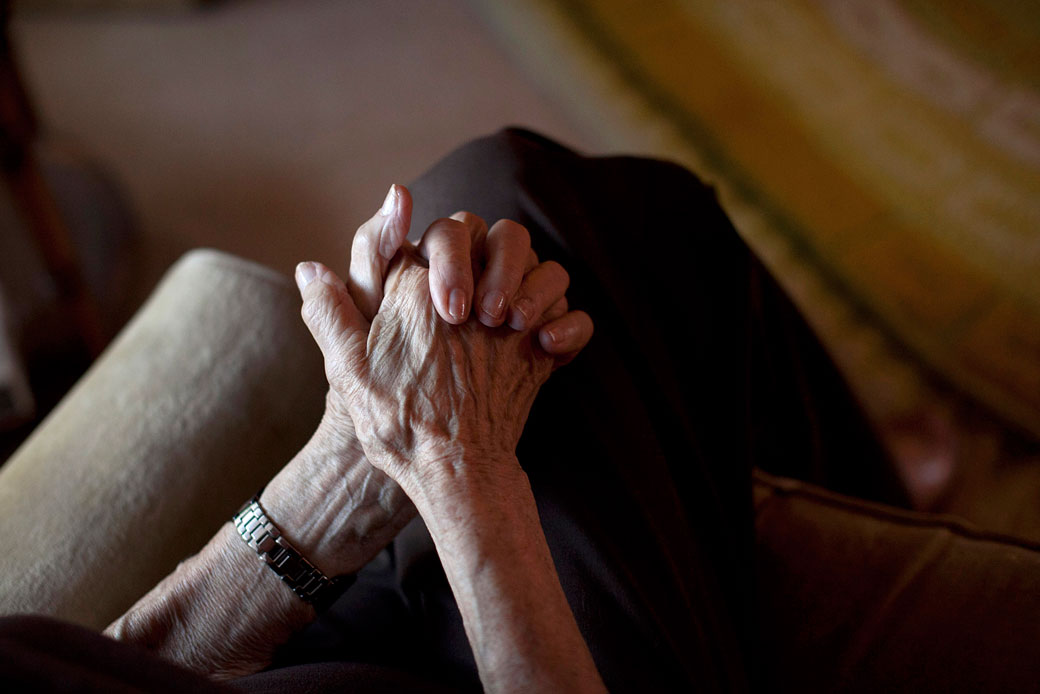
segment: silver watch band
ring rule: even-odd
[[[354,575],[329,578],[311,563],[283,537],[280,530],[268,517],[260,505],[258,493],[240,509],[233,518],[235,526],[241,536],[268,566],[302,599],[320,610],[334,602],[354,581]]]

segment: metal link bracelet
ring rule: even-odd
[[[259,500],[262,489],[236,513],[232,520],[240,535],[257,554],[294,593],[320,611],[328,607],[353,584],[357,577],[353,574],[330,578],[312,564],[282,536],[281,531],[268,517],[260,505]]]

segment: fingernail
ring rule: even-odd
[[[297,265],[295,273],[295,279],[300,290],[304,289],[317,275],[316,267],[314,263],[310,262],[302,262]]]
[[[513,307],[518,315],[514,315],[510,323],[511,327],[516,330],[520,330],[531,323],[531,314],[533,310],[532,300],[524,298],[514,302]]]
[[[558,344],[560,340],[560,337],[557,331],[553,329],[546,329],[545,333],[552,344]]]
[[[449,315],[456,320],[462,320],[466,312],[466,294],[460,289],[456,288],[451,291],[449,298]]]
[[[501,316],[505,306],[505,297],[503,293],[497,290],[487,293],[484,297],[482,304],[482,308],[485,313],[497,321]]]
[[[395,209],[397,199],[396,186],[392,184],[385,198],[379,213],[383,216],[389,216]]]

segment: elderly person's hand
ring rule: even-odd
[[[346,285],[322,265],[309,268],[317,280],[302,287],[305,319],[325,356],[331,392],[345,405],[370,463],[409,490],[416,490],[429,475],[456,474],[458,465],[476,465],[478,470],[492,471],[496,463],[511,461],[533,399],[553,368],[555,358],[540,347],[537,330],[544,321],[553,323],[586,341],[591,333],[591,320],[582,312],[566,313],[564,295],[567,285],[566,272],[553,262],[532,269],[520,294],[536,296],[535,315],[546,312],[541,321],[518,330],[488,327],[475,321],[453,326],[441,320],[428,287],[433,272],[424,267],[418,254],[406,250],[390,272],[380,310],[371,323],[353,302]]]
[[[185,561],[105,631],[111,637],[141,645],[190,668],[223,679],[255,672],[267,664],[275,647],[314,617],[314,610],[291,593],[240,538],[232,525],[227,523],[199,553]],[[508,320],[518,327],[526,327],[528,315],[537,320],[547,307],[545,297],[561,294],[554,287],[560,274],[531,271],[538,266],[525,229],[506,221],[487,229],[482,220],[463,212],[433,223],[416,250],[405,241],[411,221],[411,199],[407,189],[394,185],[381,209],[355,235],[348,278],[350,298],[372,318],[380,307],[389,262],[403,245],[431,264],[427,295],[443,318],[458,323],[465,320],[473,300],[474,276],[479,277],[475,295],[482,305],[499,306],[496,292],[506,297],[500,311],[479,312],[481,320],[493,325]],[[330,388],[324,416],[311,440],[267,485],[260,503],[287,539],[324,573],[331,576],[354,572],[385,546],[416,511],[399,486],[367,461],[340,393]],[[587,340],[592,325],[564,316],[541,327],[540,343],[562,363],[572,357]],[[451,315],[451,295],[461,287],[463,294],[461,317]],[[302,281],[311,265],[302,264],[297,279]],[[321,318],[314,313],[309,319],[312,329]],[[565,305],[556,301],[556,314]]]
[[[430,531],[459,606],[484,688],[489,691],[603,691],[603,684],[575,622],[554,569],[528,481],[514,453],[534,397],[551,372],[556,359],[542,348],[542,322],[547,321],[544,334],[576,337],[575,350],[582,348],[592,333],[591,319],[583,312],[566,312],[567,274],[553,262],[530,267],[517,293],[530,301],[532,319],[524,314],[518,330],[470,321],[455,326],[438,319],[434,268],[426,269],[419,254],[405,248],[391,270],[379,307],[371,322],[356,303],[350,288],[325,266],[312,263],[298,267],[305,321],[324,354],[331,400],[343,404],[368,461],[398,483],[414,503]],[[449,292],[448,312],[457,319],[465,314],[456,308]]]
[[[583,312],[567,312],[565,294],[570,278],[557,262],[540,263],[531,248],[528,230],[513,221],[501,220],[489,227],[480,217],[464,211],[432,222],[416,247],[406,241],[411,225],[412,199],[407,187],[392,185],[379,211],[358,228],[353,240],[349,272],[344,283],[321,263],[300,263],[295,276],[301,288],[318,279],[309,289],[301,289],[304,299],[300,314],[320,344],[330,344],[337,333],[337,313],[311,300],[319,294],[354,306],[363,321],[372,321],[381,310],[392,259],[401,253],[429,267],[421,284],[423,300],[437,309],[428,317],[442,328],[465,323],[473,305],[487,307],[476,312],[483,325],[509,325],[526,333],[537,325],[539,345],[560,365],[570,360],[585,346],[592,334],[592,322]],[[298,465],[289,466],[271,481],[261,501],[272,518],[280,519],[287,528],[299,528],[294,539],[313,548],[312,562],[331,573],[355,572],[387,544],[416,512],[404,492],[380,468],[371,466],[355,433],[350,404],[331,372],[324,417],[305,451],[314,452]],[[336,506],[328,492],[339,489],[346,498],[338,515],[328,511]],[[341,354],[331,362],[326,352],[327,372],[348,357]],[[314,292],[322,286],[343,294]],[[300,479],[309,481],[301,490]],[[315,517],[327,522],[313,523]]]
[[[261,500],[272,518],[281,518],[289,528],[302,528],[296,539],[314,547],[316,565],[340,573],[354,572],[385,546],[414,514],[414,508],[394,481],[402,481],[380,464],[371,465],[355,432],[351,403],[334,372],[354,357],[339,350],[339,311],[350,305],[366,325],[384,311],[384,292],[397,281],[387,282],[391,261],[401,253],[415,264],[429,265],[421,280],[412,282],[414,301],[425,301],[429,326],[445,330],[458,323],[463,330],[475,330],[482,325],[499,327],[508,334],[505,323],[527,336],[536,334],[541,354],[551,355],[556,366],[571,360],[589,341],[594,326],[586,313],[567,310],[568,273],[555,261],[540,263],[531,248],[529,231],[511,220],[500,220],[489,228],[483,219],[464,211],[432,222],[416,247],[406,241],[411,223],[412,196],[404,186],[393,185],[378,212],[358,229],[354,237],[349,272],[345,282],[320,263],[300,263],[295,276],[303,294],[302,317],[325,352],[330,385],[324,417],[306,450],[319,453],[308,457],[309,463],[287,468],[272,480]],[[349,498],[337,518],[328,510],[336,505],[327,497],[332,489],[340,489]],[[484,307],[475,312],[481,322],[467,321],[472,305]],[[300,478],[310,480],[301,495]],[[314,524],[316,516],[329,522]]]

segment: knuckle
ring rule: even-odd
[[[306,302],[301,308],[301,315],[304,322],[312,331],[319,327],[321,318],[321,313],[314,302]]]
[[[567,272],[567,268],[554,260],[549,260],[548,263],[558,282],[566,289],[571,285],[571,274]]]
[[[462,222],[456,219],[449,217],[445,217],[435,220],[430,226],[429,231],[439,235],[444,234],[449,234],[447,235],[462,233],[466,231],[466,225]]]
[[[431,257],[438,254],[461,254],[464,249],[467,254],[470,235],[468,227],[456,220],[448,218],[444,218],[436,221],[429,227],[423,239],[423,243]]]
[[[353,239],[351,247],[351,253],[352,259],[363,256],[367,257],[371,256],[375,248],[375,241],[373,231],[366,224],[358,230]]]
[[[355,239],[362,237],[370,238],[377,235],[385,222],[378,216],[376,216],[367,220],[359,226],[355,234]]]
[[[570,278],[569,274],[565,268],[558,262],[553,260],[543,262],[543,266],[559,283],[569,286]]]
[[[453,214],[450,218],[460,222],[468,228],[479,228],[485,224],[484,220],[479,216],[467,210],[462,210]]]
[[[310,325],[316,324],[325,318],[329,311],[333,292],[333,288],[323,283],[322,283],[306,296],[301,307],[301,314],[306,322]]]
[[[500,236],[504,242],[510,242],[519,245],[530,246],[530,235],[526,227],[512,220],[502,219],[497,222],[495,226]]]
[[[471,236],[470,227],[464,223],[453,220],[453,224],[448,229],[448,234],[459,240],[464,240],[468,242]]]
[[[319,301],[312,298],[302,304],[301,310],[301,314],[305,322],[309,325],[315,325],[320,319],[323,313],[323,309]]]

